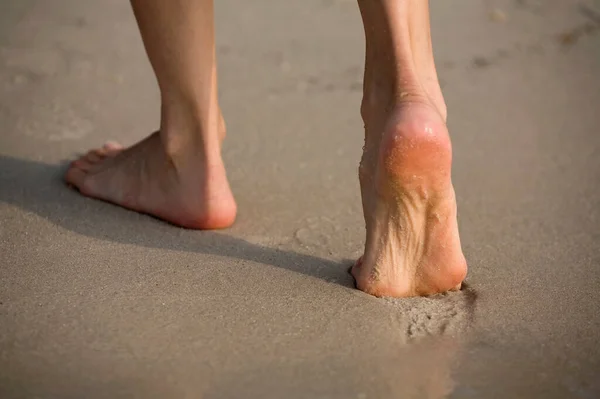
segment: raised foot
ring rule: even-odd
[[[172,156],[167,155],[158,132],[127,149],[111,142],[101,148],[92,150],[71,164],[65,176],[66,182],[75,187],[84,195],[116,204],[135,211],[152,215],[182,227],[198,229],[215,229],[229,227],[235,220],[236,206],[226,178],[224,167],[219,154],[211,158],[197,150]]]
[[[384,121],[366,121],[366,144],[359,173],[367,231],[365,253],[351,270],[359,289],[375,296],[404,297],[433,294],[459,288],[467,273],[467,265],[461,249],[456,218],[456,202],[451,180],[451,144],[446,126],[441,116],[432,106],[422,103],[402,103],[393,108]],[[373,125],[377,130],[369,131]]]

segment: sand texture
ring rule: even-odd
[[[462,243],[470,267],[466,289],[456,293],[408,300],[377,299],[355,290],[347,269],[361,253],[364,237],[357,173],[363,135],[359,111],[364,43],[359,13],[353,0],[271,1],[216,0],[220,96],[228,131],[223,153],[240,214],[234,227],[220,232],[189,231],[98,201],[84,198],[60,182],[67,160],[110,139],[130,145],[157,128],[159,104],[156,84],[126,0],[0,0],[0,398],[287,398],[335,399],[400,398],[600,398],[600,2],[592,0],[441,0],[432,2],[435,55],[448,107]]]

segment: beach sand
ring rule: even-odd
[[[159,104],[156,85],[127,1],[1,0],[0,11],[0,398],[535,398],[600,398],[600,95],[600,2],[467,0],[432,2],[433,39],[438,69],[449,109],[449,124],[454,147],[453,175],[458,201],[461,238],[469,266],[467,285],[462,291],[429,298],[378,299],[355,290],[347,269],[362,252],[364,235],[357,174],[363,132],[359,112],[364,42],[359,13],[353,0],[312,0],[292,2],[220,0],[216,2],[220,97],[228,131],[223,153],[240,214],[233,228],[216,232],[189,231],[98,201],[85,198],[61,183],[67,160],[110,139],[130,145],[157,127]]]

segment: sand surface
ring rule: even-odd
[[[449,123],[454,145],[454,174],[463,247],[470,266],[467,290],[439,297],[404,300],[376,299],[353,289],[347,269],[361,251],[364,237],[356,167],[362,144],[362,124],[359,117],[363,49],[362,27],[355,2],[346,0],[270,1],[217,0],[218,48],[221,102],[228,126],[224,155],[240,211],[234,228],[217,232],[186,231],[108,204],[81,197],[60,183],[66,160],[111,138],[130,145],[157,127],[159,102],[155,82],[126,0],[0,0],[0,398],[595,398],[600,395],[600,2],[595,0],[466,0],[433,2],[434,45],[439,71],[450,112]]]

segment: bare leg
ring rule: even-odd
[[[359,171],[366,228],[366,245],[364,255],[352,269],[358,288],[373,295],[398,297],[431,294],[457,288],[465,277],[467,268],[460,244],[456,216],[456,204],[451,178],[452,150],[446,123],[446,108],[438,82],[431,47],[428,2],[424,0],[358,0],[366,35],[366,58],[364,92],[361,112],[365,125],[365,147]]]
[[[132,4],[149,58],[157,78],[161,94],[161,129],[132,147],[124,149],[114,143],[92,151],[85,156],[73,162],[65,177],[66,181],[79,189],[82,194],[114,203],[133,210],[154,215],[167,221],[184,227],[205,229],[228,227],[235,219],[236,207],[226,176],[221,156],[221,142],[226,131],[218,104],[214,37],[213,0],[131,0]]]

